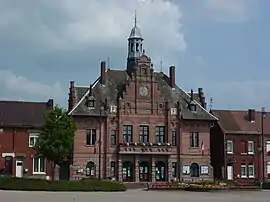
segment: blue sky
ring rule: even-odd
[[[188,91],[202,86],[206,94],[208,103],[210,98],[213,98],[213,108],[224,109],[241,109],[254,108],[259,109],[263,106],[270,110],[270,64],[269,60],[270,44],[270,29],[269,25],[270,15],[270,0],[179,0],[175,1],[155,0],[135,0],[131,1],[121,0],[48,0],[44,1],[40,0],[0,0],[0,99],[42,101],[52,98],[63,107],[67,106],[69,80],[74,80],[79,85],[90,85],[99,74],[99,64],[101,60],[105,60],[110,56],[110,68],[125,69],[126,58],[127,38],[133,25],[134,11],[137,10],[138,22],[145,40],[144,47],[147,53],[152,59],[156,71],[160,71],[160,60],[163,59],[163,70],[167,73],[169,65],[176,65],[177,84],[181,86]]]

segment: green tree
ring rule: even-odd
[[[62,108],[55,106],[52,110],[48,111],[45,115],[45,123],[37,142],[35,148],[38,154],[43,156],[49,160],[52,164],[52,181],[55,177],[55,169],[56,165],[62,166],[60,165],[69,161],[73,150],[73,144],[76,127],[72,117],[68,116],[67,112]]]

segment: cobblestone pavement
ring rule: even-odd
[[[270,202],[270,191],[245,191],[239,192],[235,191],[229,192],[221,192],[205,193],[201,192],[169,191],[148,191],[134,190],[130,190],[126,192],[116,193],[103,193],[99,192],[85,193],[80,193],[76,192],[72,193],[42,192],[22,192],[4,191],[0,191],[0,201],[19,202],[78,202],[122,202],[120,201],[136,202],[140,201],[145,202],[187,202],[205,202],[203,201],[212,202],[256,202]]]

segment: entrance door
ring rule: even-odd
[[[16,177],[21,178],[23,177],[23,161],[19,160],[16,160]]]
[[[5,173],[8,175],[12,175],[12,166],[13,168],[12,164],[13,160],[12,161],[13,157],[11,156],[6,156],[5,159]]]
[[[233,166],[229,165],[227,167],[227,180],[233,180]]]

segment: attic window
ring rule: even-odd
[[[193,104],[190,104],[189,108],[190,106],[190,111],[192,112],[196,112],[196,104],[192,103]]]
[[[88,101],[87,99],[87,107],[90,108],[94,108],[95,106],[95,100],[93,100],[89,99]]]

